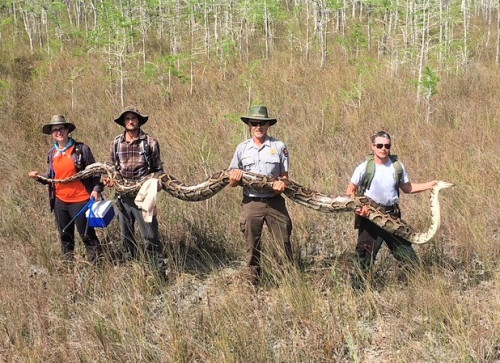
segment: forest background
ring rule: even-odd
[[[0,199],[0,362],[123,361],[208,362],[500,362],[500,217],[500,164],[498,140],[500,112],[500,10],[498,0],[313,0],[206,0],[202,2],[186,0],[0,0],[0,159],[2,192]],[[291,178],[304,185],[331,195],[344,194],[351,173],[369,151],[369,135],[383,128],[393,135],[394,152],[400,156],[414,182],[442,179],[457,184],[441,194],[442,225],[433,241],[415,247],[422,265],[408,280],[385,247],[378,260],[371,285],[363,292],[351,289],[350,279],[356,235],[352,213],[323,214],[286,200],[294,223],[293,241],[299,269],[281,274],[275,262],[276,247],[265,232],[264,282],[256,290],[238,279],[246,250],[239,228],[241,189],[226,189],[206,202],[186,203],[161,193],[159,201],[160,232],[169,252],[170,283],[157,282],[146,263],[134,262],[120,264],[109,261],[101,269],[86,265],[81,242],[77,261],[71,269],[61,267],[58,238],[44,187],[27,178],[28,170],[44,171],[51,140],[40,131],[53,114],[63,114],[77,126],[75,138],[90,145],[98,161],[108,161],[111,141],[122,129],[112,121],[130,103],[151,116],[144,130],[159,139],[166,172],[191,185],[228,166],[236,145],[250,135],[240,119],[252,104],[266,104],[279,122],[269,132],[287,143],[291,157]],[[430,218],[428,193],[402,197],[403,217],[417,230],[427,230]],[[116,221],[98,234],[110,250],[119,249]]]

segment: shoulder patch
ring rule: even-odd
[[[283,150],[283,155],[286,157],[288,157],[288,149],[286,146]]]

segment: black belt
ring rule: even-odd
[[[393,214],[395,214],[399,212],[399,207],[398,203],[395,204],[387,206],[380,205],[379,207],[383,209],[386,213]]]
[[[245,194],[244,199],[245,199],[249,201],[252,201],[265,202],[269,201],[279,196],[279,194],[274,196],[268,197],[254,197],[246,196]]]
[[[135,198],[137,196],[138,192],[139,191],[131,191],[133,192],[120,193],[116,192],[115,194],[118,199],[121,198]]]

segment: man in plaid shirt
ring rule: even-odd
[[[163,173],[163,167],[160,155],[160,148],[157,140],[142,131],[140,127],[147,122],[149,116],[141,114],[135,106],[127,106],[114,121],[125,128],[124,132],[116,137],[113,143],[111,153],[111,160],[121,175],[126,181],[135,183],[151,173],[155,178]],[[120,227],[122,244],[127,258],[138,258],[138,248],[135,238],[135,221],[137,221],[141,235],[143,239],[147,256],[163,280],[165,276],[164,262],[162,258],[164,252],[162,243],[159,238],[158,223],[156,215],[153,216],[151,224],[145,221],[141,209],[133,202],[138,192],[122,194],[117,193],[116,203],[119,211],[118,216]],[[105,184],[112,187],[112,182],[106,180]]]

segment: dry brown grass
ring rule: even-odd
[[[0,361],[18,362],[105,361],[226,362],[442,362],[491,362],[500,360],[499,246],[500,168],[498,137],[500,114],[500,71],[490,58],[476,58],[466,73],[443,74],[431,122],[425,123],[424,110],[416,106],[411,75],[402,71],[394,78],[384,66],[378,64],[364,80],[360,107],[345,97],[359,76],[341,51],[332,53],[327,68],[317,69],[317,60],[290,62],[289,51],[276,50],[274,56],[258,67],[259,80],[253,85],[252,102],[264,102],[279,121],[270,132],[288,143],[292,165],[291,177],[304,185],[332,194],[343,194],[352,171],[368,151],[368,136],[381,128],[394,134],[395,152],[401,157],[414,181],[441,179],[456,183],[456,187],[442,193],[442,229],[431,243],[415,247],[422,260],[422,268],[405,281],[395,261],[384,249],[377,263],[373,285],[362,293],[350,288],[351,259],[356,238],[351,215],[324,215],[288,202],[294,224],[293,241],[301,269],[282,274],[272,258],[266,259],[263,285],[254,290],[238,278],[245,248],[238,229],[240,190],[228,189],[204,203],[184,203],[163,194],[160,198],[160,232],[171,253],[172,282],[161,286],[145,263],[107,264],[98,270],[87,265],[82,254],[72,268],[64,268],[59,261],[59,244],[52,216],[48,213],[45,189],[26,177],[29,170],[44,170],[49,141],[38,130],[54,113],[63,113],[78,126],[75,137],[91,145],[97,160],[107,161],[111,139],[121,130],[112,120],[122,107],[99,57],[87,59],[60,54],[49,62],[41,56],[31,56],[20,46],[18,60],[3,65],[1,77],[9,82],[1,114],[0,168],[3,192],[0,201]],[[195,92],[189,95],[189,85],[176,82],[171,102],[166,101],[158,87],[137,76],[128,81],[127,103],[135,103],[151,117],[144,129],[160,140],[166,172],[193,184],[228,166],[236,145],[248,135],[239,117],[248,107],[248,95],[241,78],[250,74],[249,65],[237,61],[222,74],[215,64],[200,62],[195,65]],[[428,227],[428,195],[403,196],[404,217],[420,231]],[[98,234],[113,248],[119,248],[116,224]],[[68,77],[75,68],[81,70],[75,81],[74,106],[72,110]],[[267,233],[265,239],[266,256],[274,255]]]

